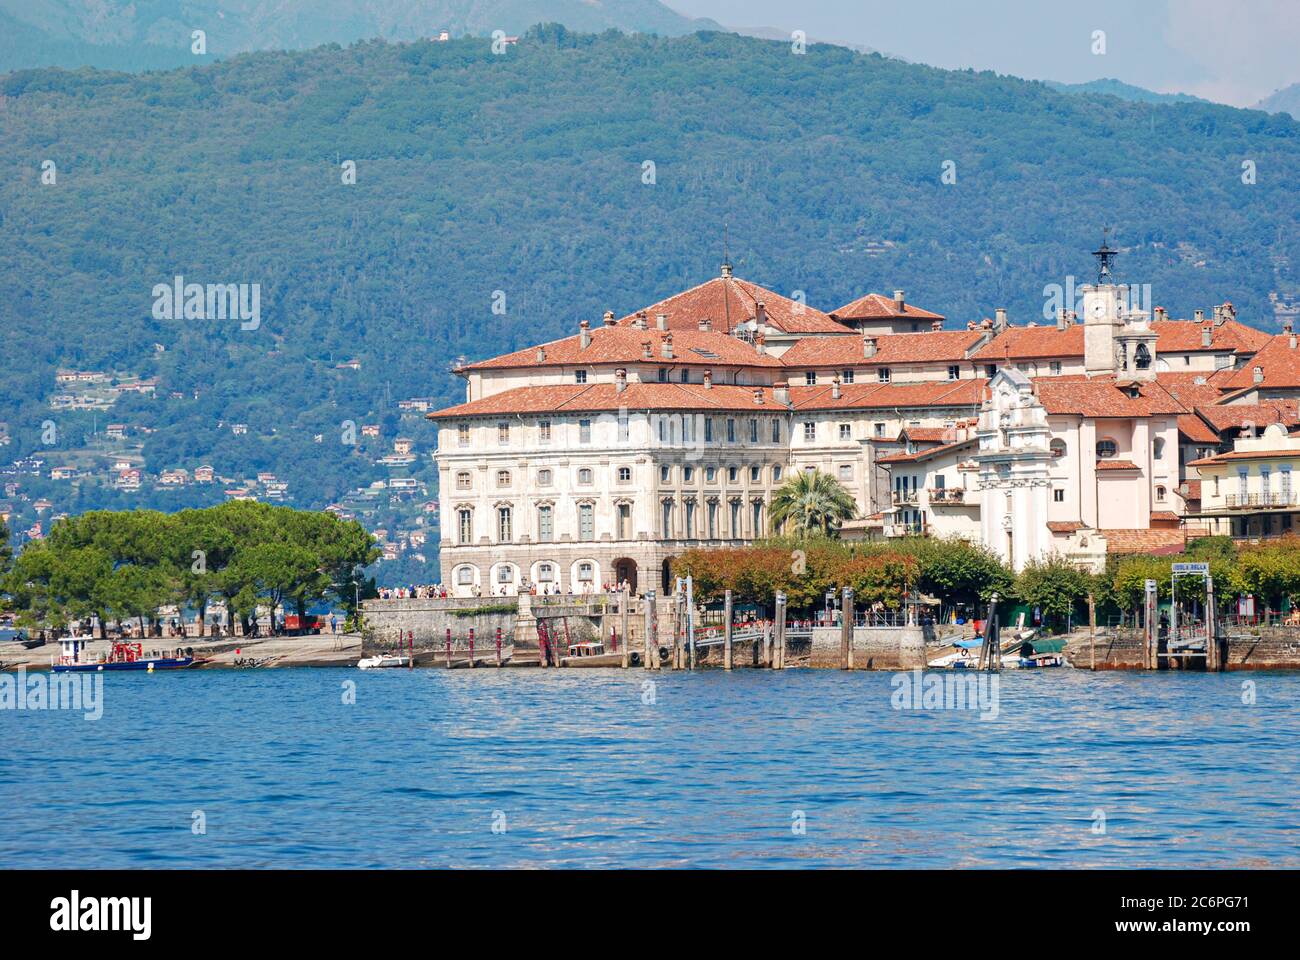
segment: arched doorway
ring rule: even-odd
[[[621,558],[616,560],[614,565],[615,583],[616,587],[622,584],[625,580],[629,583],[631,594],[636,595],[638,588],[637,563],[629,558]]]
[[[662,566],[662,595],[667,596],[671,594],[675,586],[675,580],[673,576],[671,566],[672,558],[668,558],[663,561]]]

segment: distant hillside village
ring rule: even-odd
[[[880,540],[921,534],[982,542],[1014,570],[1052,553],[1099,571],[1109,555],[1179,553],[1190,538],[1216,533],[1249,540],[1291,534],[1300,503],[1292,469],[1300,467],[1300,349],[1288,318],[1277,336],[1243,323],[1230,302],[1175,320],[1114,279],[1115,250],[1097,250],[1097,283],[1082,286],[1051,323],[1013,324],[1006,312],[947,330],[944,316],[910,302],[902,291],[871,293],[828,313],[741,279],[725,263],[719,277],[619,319],[609,311],[601,324],[582,320],[576,335],[459,367],[466,386],[466,402],[428,414],[438,428],[439,497],[445,517],[439,547],[443,577],[457,596],[592,590],[627,581],[635,590],[668,589],[671,559],[694,547],[745,545],[770,534],[771,498],[795,471],[826,471],[854,497],[858,515],[839,530],[844,538]]]
[[[296,502],[290,483],[268,470],[244,476],[218,461],[164,464],[148,463],[144,444],[152,428],[112,419],[113,409],[122,393],[140,393],[161,402],[185,400],[182,394],[158,395],[158,381],[110,371],[60,369],[56,374],[57,390],[48,400],[51,412],[74,409],[103,413],[88,436],[72,438],[53,432],[46,447],[0,466],[0,517],[11,530],[16,545],[44,538],[51,524],[73,511],[105,505],[173,509],[208,505],[225,500],[253,500],[289,504]],[[385,477],[355,488],[324,508],[344,519],[358,519],[375,535],[382,554],[377,571],[380,581],[406,582],[428,579],[433,558],[424,549],[438,518],[430,456],[421,454],[416,439],[401,435],[384,437],[381,423],[361,423],[356,430],[355,449],[366,464],[383,472]],[[436,405],[430,398],[409,398],[394,402],[398,422],[415,422]],[[218,421],[214,427],[235,437],[250,436],[248,423]],[[12,445],[8,424],[0,423],[0,450]],[[338,369],[355,369],[356,360],[338,364]],[[328,439],[321,433],[311,438],[323,447]]]

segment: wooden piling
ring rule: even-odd
[[[1089,620],[1090,660],[1090,670],[1096,671],[1096,606],[1094,594],[1090,593],[1088,595]]]
[[[496,629],[495,638],[496,647],[495,656],[495,665],[498,667],[502,666],[502,629],[499,625]]]
[[[673,618],[672,659],[672,670],[682,670],[682,647],[681,642],[682,612],[682,597],[680,590],[674,593]]]
[[[630,591],[626,582],[621,589],[620,606],[620,622],[622,635],[621,640],[622,646],[621,667],[627,669],[630,665],[629,627],[630,621]]]
[[[452,650],[452,638],[451,629],[447,627],[446,632],[445,650],[446,658],[446,665],[449,670],[451,666]]]
[[[731,670],[733,666],[732,631],[733,600],[731,591],[726,589],[724,599],[724,670]]]
[[[645,596],[645,634],[644,665],[647,670],[659,670],[657,607],[655,590],[647,590]]]
[[[847,586],[842,589],[841,616],[840,669],[853,670],[853,646],[854,606],[854,594],[852,588]]]
[[[472,668],[475,666],[475,654],[474,650],[475,642],[475,628],[471,627],[469,631],[468,648],[469,646],[469,667]]]
[[[1211,673],[1221,670],[1219,642],[1217,626],[1217,609],[1214,592],[1214,585],[1212,576],[1207,575],[1205,579],[1206,585],[1206,603],[1205,614],[1206,636],[1206,670]]]
[[[776,613],[770,661],[771,669],[783,669],[783,657],[785,646],[787,597],[783,592],[777,592],[775,604]]]

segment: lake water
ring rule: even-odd
[[[1300,674],[1163,674],[1013,671],[999,677],[998,717],[984,722],[968,710],[894,710],[892,674],[793,670],[645,674],[642,670],[395,670],[287,669],[106,676],[103,719],[88,723],[80,713],[0,710],[0,862],[12,867],[950,867],[1299,866]],[[345,704],[345,682],[356,683],[356,703]],[[1254,683],[1254,704],[1242,703],[1245,682]]]

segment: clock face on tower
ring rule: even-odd
[[[1105,304],[1099,301],[1096,301],[1092,304],[1091,311],[1092,316],[1100,318],[1105,313]]]

